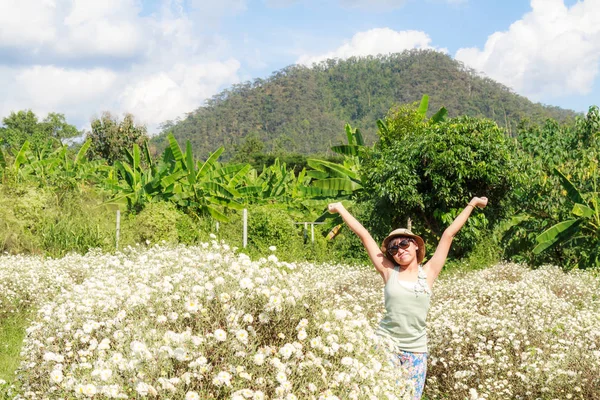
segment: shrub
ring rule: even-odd
[[[174,244],[179,243],[193,244],[197,242],[199,238],[198,227],[190,217],[177,209],[174,204],[167,202],[148,203],[145,208],[137,214],[129,214],[127,221],[122,231],[124,240],[122,244],[147,243],[158,243],[163,241]]]

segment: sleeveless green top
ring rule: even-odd
[[[430,304],[431,291],[428,285],[424,269],[419,265],[417,282],[400,281],[398,277],[399,266],[395,267],[385,285],[384,291],[385,313],[376,330],[378,334],[392,339],[398,349],[409,352],[422,353],[427,352],[426,318]]]

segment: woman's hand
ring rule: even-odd
[[[485,208],[488,202],[488,201],[487,197],[474,197],[469,203],[470,206],[481,208],[481,209]]]
[[[328,206],[328,211],[331,213],[339,213],[340,211],[345,209],[342,203],[338,202],[334,203],[330,203]]]

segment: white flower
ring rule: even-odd
[[[200,400],[200,397],[198,393],[194,391],[189,391],[186,393],[185,400]]]
[[[269,249],[270,251],[275,252],[277,250],[276,246],[270,246]]]
[[[108,381],[112,375],[112,370],[108,369],[102,369],[99,375],[101,380],[104,381]]]
[[[264,354],[260,353],[256,353],[253,358],[253,362],[257,365],[262,365],[264,362],[265,358]]]
[[[194,299],[188,299],[188,300],[185,305],[185,309],[189,312],[197,312],[199,308],[199,303]]]
[[[302,340],[301,341],[307,338],[308,335],[304,329],[303,329],[299,331],[297,336],[298,340]]]
[[[240,341],[244,343],[246,343],[248,339],[248,333],[246,330],[242,329],[241,329],[236,332],[236,338]]]
[[[59,383],[63,381],[63,375],[62,370],[56,369],[50,373],[50,378],[51,382],[55,383]]]
[[[239,282],[240,288],[245,289],[252,289],[254,286],[254,284],[250,278],[246,277],[243,277]]]
[[[218,329],[214,331],[214,336],[216,340],[222,342],[226,341],[227,337],[227,333],[223,330],[222,329]]]
[[[253,316],[250,314],[245,314],[243,318],[243,322],[248,323],[252,323],[254,320]]]
[[[88,384],[83,386],[83,394],[90,397],[95,395],[97,393],[97,389],[95,385],[91,384]]]
[[[276,379],[280,384],[288,381],[287,376],[284,371],[279,371],[276,375]]]

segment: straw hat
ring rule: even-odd
[[[417,254],[417,260],[420,264],[424,258],[425,254],[425,244],[423,239],[419,236],[414,234],[408,229],[403,228],[399,228],[391,232],[383,241],[381,246],[381,250],[385,257],[389,259],[390,261],[394,262],[392,255],[391,257],[387,251],[389,242],[394,238],[399,237],[404,237],[413,238],[416,242],[418,247]]]

